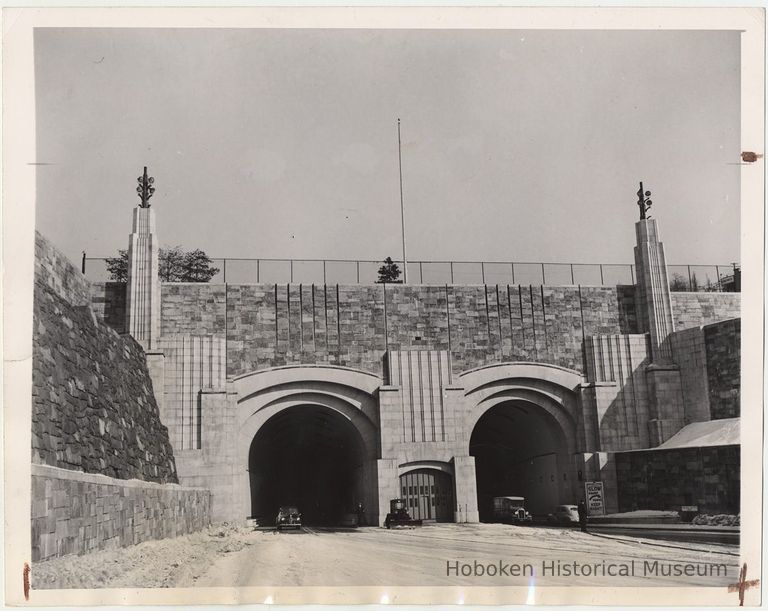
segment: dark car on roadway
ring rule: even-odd
[[[281,506],[276,519],[276,526],[279,531],[285,528],[290,528],[301,529],[301,515],[299,512],[297,507],[293,506]]]
[[[558,505],[551,514],[549,514],[547,518],[548,522],[556,524],[574,524],[579,522],[578,507],[575,505]]]

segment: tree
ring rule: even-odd
[[[159,279],[164,282],[180,282],[184,274],[185,254],[179,245],[169,248],[161,248],[159,253],[158,262],[159,269],[158,271]]]
[[[674,273],[670,282],[670,290],[678,292],[686,292],[690,290],[687,280],[679,273]]]
[[[741,292],[741,271],[740,266],[736,266],[734,263],[734,272],[732,277],[733,281],[730,288],[728,290],[732,292]]]
[[[702,288],[697,278],[696,272],[695,271],[690,274],[689,278],[685,278],[681,273],[673,273],[670,283],[670,290],[678,292],[697,292]]]
[[[207,282],[219,272],[219,268],[211,268],[212,260],[201,249],[196,249],[185,254],[183,260],[183,271],[180,282]]]
[[[128,265],[127,250],[121,249],[118,252],[118,257],[114,258],[106,258],[106,264],[107,270],[110,275],[111,281],[127,283],[127,275]]]
[[[212,261],[203,250],[197,249],[186,253],[179,245],[169,248],[161,248],[158,255],[159,270],[158,271],[159,279],[164,282],[207,282],[218,273],[219,269],[211,266]],[[128,276],[128,251],[120,249],[118,253],[118,257],[106,259],[107,270],[112,281],[119,282],[127,282]]]
[[[403,282],[399,279],[401,272],[398,265],[388,256],[384,261],[384,265],[381,266],[378,271],[378,278],[377,283],[399,283]]]
[[[700,288],[698,280],[695,272],[691,273],[691,278],[690,282],[691,286],[690,290],[693,292],[698,292]]]

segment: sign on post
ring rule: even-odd
[[[588,512],[588,515],[605,515],[604,501],[603,482],[599,481],[594,482],[585,482],[586,503]]]

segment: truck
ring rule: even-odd
[[[499,496],[493,498],[493,517],[495,521],[506,523],[524,523],[532,521],[532,516],[525,508],[525,499],[521,496]]]
[[[390,511],[386,516],[384,525],[388,529],[400,526],[422,526],[422,520],[418,519],[412,519],[405,507],[406,504],[404,499],[399,498],[390,500]]]

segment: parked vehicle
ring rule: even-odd
[[[548,522],[556,524],[573,524],[579,522],[578,509],[577,505],[559,505],[555,507],[554,511],[547,516]]]
[[[518,496],[501,496],[493,498],[493,517],[496,521],[508,523],[523,523],[532,521],[532,516],[525,508],[525,501],[524,497]]]
[[[389,529],[400,526],[422,526],[422,520],[412,519],[405,507],[405,499],[392,499],[390,502],[390,510],[385,519],[385,527]]]
[[[277,515],[276,522],[277,531],[286,528],[294,528],[298,529],[301,528],[301,515],[296,506],[281,506]]]

